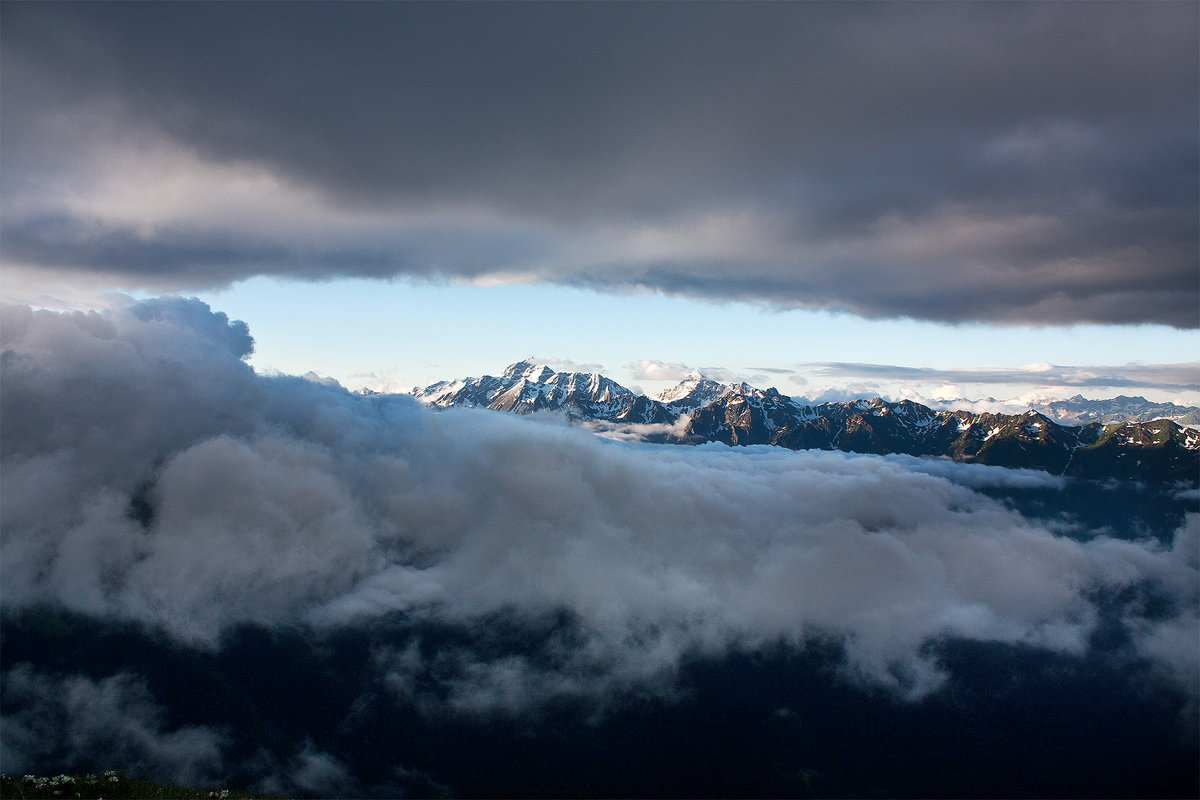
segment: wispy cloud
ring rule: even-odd
[[[606,371],[604,365],[597,363],[579,363],[568,358],[537,356],[530,356],[528,360],[540,364],[544,364],[559,372],[602,373]]]
[[[1016,385],[1022,384],[1082,388],[1109,388],[1136,387],[1183,391],[1200,391],[1200,361],[1171,364],[1127,364],[1116,366],[1067,366],[1042,363],[1013,368],[982,368],[936,369],[880,364],[833,362],[812,362],[801,366],[819,376],[830,378],[857,378],[881,381],[903,381],[926,384],[935,383]]]
[[[634,378],[639,380],[680,381],[690,378],[701,377],[720,382],[732,382],[741,380],[740,373],[721,367],[692,367],[681,362],[666,362],[648,359],[642,359],[628,365]]]

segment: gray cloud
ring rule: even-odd
[[[21,664],[3,673],[4,725],[0,735],[6,772],[19,773],[46,763],[68,764],[97,773],[113,768],[152,778],[201,784],[216,780],[224,771],[225,736],[221,732],[195,726],[166,730],[162,711],[142,681],[123,672],[97,681],[82,675],[62,677],[37,672]]]
[[[257,782],[257,790],[271,794],[298,794],[321,797],[344,796],[363,793],[344,763],[330,753],[319,750],[311,741],[305,741],[298,751],[283,763],[266,752],[260,753],[254,768],[254,772],[267,774]]]
[[[559,696],[597,696],[629,686],[667,686],[685,655],[828,635],[846,641],[849,673],[914,697],[932,690],[944,677],[923,644],[942,636],[1014,643],[1082,654],[1098,617],[1095,596],[1136,584],[1162,585],[1176,605],[1169,616],[1130,619],[1143,654],[1188,684],[1197,655],[1179,634],[1196,618],[1198,516],[1177,532],[1174,549],[1108,538],[1070,539],[974,491],[986,487],[1044,488],[1059,478],[949,463],[763,448],[661,447],[607,441],[555,419],[530,420],[474,410],[429,411],[405,396],[361,396],[299,378],[258,376],[241,360],[250,348],[249,331],[196,301],[158,300],[103,314],[64,314],[5,308],[0,379],[3,605],[9,609],[46,601],[85,613],[146,622],[198,647],[214,644],[228,627],[244,622],[337,627],[401,611],[414,621],[474,626],[501,613],[532,622],[564,611],[579,623],[550,666],[508,656],[438,655],[447,703],[463,712],[513,709]],[[379,656],[398,693],[421,662],[404,653]],[[316,782],[337,774],[338,764],[318,754],[293,766]]]
[[[271,237],[261,231],[231,227],[203,227],[201,222],[161,226],[145,232],[133,224],[117,224],[60,214],[7,220],[0,227],[6,260],[16,264],[52,265],[57,269],[100,273],[133,285],[157,288],[205,288],[226,286],[249,275],[268,275],[313,280],[347,277],[389,278],[401,275],[431,279],[444,273],[469,278],[507,269],[545,252],[547,247],[532,237],[513,231],[492,231],[471,227],[440,226],[410,230],[401,238],[376,233],[367,242],[307,241],[301,236]]]
[[[911,470],[945,478],[955,483],[975,489],[996,488],[1014,488],[1018,489],[1051,488],[1058,490],[1065,488],[1065,479],[1042,471],[1004,468],[978,464],[957,463],[946,459],[925,459],[899,454],[887,455],[884,459],[904,465]]]
[[[931,369],[879,364],[832,362],[812,362],[802,366],[813,370],[818,376],[842,378],[853,377],[868,379],[979,384],[1030,384],[1085,388],[1096,387],[1114,388],[1127,387],[1187,391],[1200,390],[1200,361],[1171,364],[1144,364],[1068,366],[1045,363],[1016,368]]]
[[[255,4],[116,6],[11,3],[3,32],[5,260],[22,265],[93,270],[135,285],[214,286],[248,275],[521,277],[612,290],[640,287],[699,297],[846,309],[864,316],[1054,324],[1083,321],[1197,326],[1200,291],[1197,270],[1198,11],[1187,3],[990,5],[961,4],[565,5],[550,8],[515,5],[311,4],[286,10]]]
[[[201,786],[221,785],[238,769],[257,775],[257,790],[269,793],[329,796],[354,794],[359,788],[340,760],[306,741],[289,757],[281,759],[262,749],[239,764],[231,755],[233,731],[197,725],[170,727],[167,713],[141,678],[125,671],[96,680],[85,675],[41,672],[23,663],[3,672],[4,727],[0,730],[0,752],[7,773],[44,770],[49,764],[97,773],[112,769],[142,778]]]

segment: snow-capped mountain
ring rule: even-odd
[[[692,377],[686,378],[674,387],[663,391],[652,397],[667,408],[675,416],[685,413],[690,413],[711,403],[721,396],[729,387],[716,381],[704,378],[698,374]]]
[[[462,406],[487,408],[521,414],[547,410],[562,411],[575,418],[637,423],[661,423],[674,421],[677,415],[667,410],[662,404],[636,393],[597,373],[558,373],[547,365],[525,360],[508,366],[500,377],[488,376],[436,383],[424,388],[415,388],[412,393],[420,401],[438,407]]]
[[[759,390],[741,382],[728,387],[714,400],[690,414],[691,418],[684,430],[684,438],[699,438],[705,441],[720,441],[730,445],[771,443],[779,432],[803,420],[811,419],[810,407],[801,406],[789,397],[782,395],[775,389]]]
[[[1200,474],[1200,433],[1167,419],[1109,424],[1096,421],[1068,426],[1035,409],[1016,414],[933,409],[909,400],[892,402],[877,398],[807,405],[779,393],[775,388],[759,389],[744,383],[725,385],[694,375],[652,399],[636,393],[596,373],[562,373],[527,359],[509,366],[502,375],[443,382],[412,390],[418,400],[436,407],[469,406],[523,414],[546,410],[563,412],[572,418],[630,425],[663,424],[653,440],[685,444],[717,441],[732,445],[772,445],[795,449],[818,449],[865,453],[948,457],[958,461],[1046,470],[1058,474],[1196,483]],[[1116,398],[1111,401],[1088,401],[1078,397],[1053,407],[1059,413],[1121,408],[1129,412],[1152,413],[1172,404],[1151,404],[1141,398]]]
[[[1125,422],[1147,422],[1158,419],[1167,419],[1182,425],[1200,425],[1200,408],[1179,406],[1173,403],[1154,403],[1140,396],[1129,397],[1125,396],[1102,400],[1090,400],[1078,395],[1068,399],[1036,404],[1032,406],[1061,424],[1080,425],[1096,422],[1107,424]]]
[[[682,436],[684,442],[722,441],[731,444],[768,444],[795,449],[820,449],[879,454],[900,453],[918,456],[947,456],[955,460],[1009,467],[1036,468],[1057,474],[1196,482],[1200,472],[1200,433],[1167,420],[1111,425],[1062,426],[1035,410],[1016,415],[933,410],[911,401],[891,402],[878,399],[805,406],[770,392],[730,392],[691,416]]]

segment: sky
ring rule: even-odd
[[[867,395],[945,399],[1132,395],[1200,405],[1200,266],[1198,10],[1194,3],[362,4],[7,3],[3,7],[0,138],[0,290],[6,299],[48,308],[92,308],[160,295],[195,296],[251,327],[258,370],[329,376],[348,386],[397,392],[443,379],[492,374],[529,355],[559,368],[602,372],[632,388],[658,392],[694,371],[813,398]]]

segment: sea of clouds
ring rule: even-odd
[[[1170,543],[1065,534],[1052,522],[1026,517],[978,488],[1057,488],[1063,479],[1040,473],[908,458],[711,445],[688,447],[612,441],[554,419],[532,420],[481,410],[430,411],[406,396],[362,396],[295,377],[257,375],[244,361],[254,345],[247,328],[197,300],[155,299],[110,312],[62,313],[4,306],[0,367],[0,602],[6,612],[47,604],[90,616],[144,624],[191,648],[218,648],[223,633],[242,623],[325,631],[394,615],[469,630],[499,616],[532,623],[565,612],[573,621],[572,634],[552,640],[553,659],[509,652],[493,657],[461,647],[438,655],[439,703],[456,714],[518,713],[564,696],[596,703],[629,690],[668,693],[682,658],[825,637],[844,643],[844,676],[915,700],[937,690],[946,677],[926,643],[945,637],[1026,645],[1084,655],[1106,599],[1145,585],[1170,600],[1168,613],[1143,614],[1135,603],[1123,609],[1129,657],[1148,661],[1168,680],[1194,694],[1200,672],[1200,517],[1190,513]],[[50,698],[96,696],[134,708],[125,719],[147,717],[145,692],[131,677],[72,678],[57,691],[49,678],[24,668],[5,673],[8,692]],[[413,676],[429,674],[428,652],[398,647],[373,654],[396,698],[412,700],[420,691]],[[159,736],[146,756],[170,760],[173,748],[191,753],[181,774],[191,775],[214,758],[211,732],[185,730]],[[5,758],[11,764],[37,748],[33,721],[6,719]],[[297,756],[320,774],[321,753]]]

